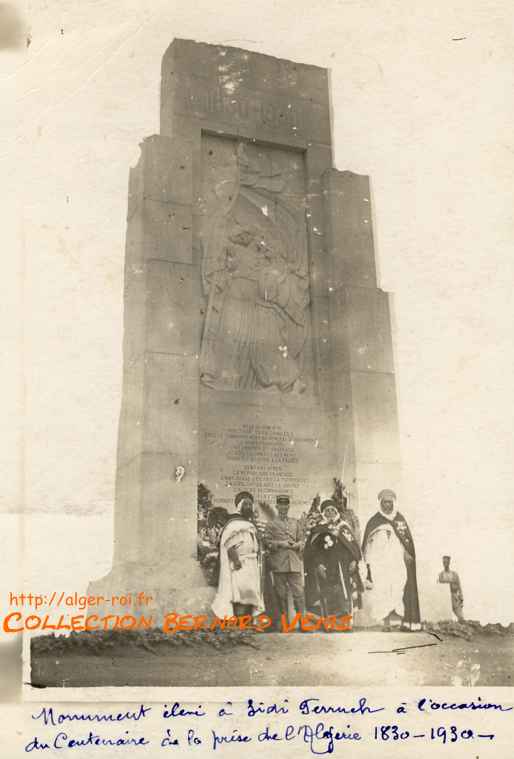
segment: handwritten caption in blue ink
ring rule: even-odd
[[[64,711],[52,706],[39,707],[31,716],[40,730],[24,745],[25,753],[68,751],[78,748],[126,747],[131,748],[150,746],[154,749],[171,750],[177,748],[194,750],[201,746],[221,754],[229,748],[243,744],[295,744],[314,756],[332,755],[342,743],[426,741],[444,744],[496,740],[493,732],[480,732],[469,725],[441,724],[456,713],[469,715],[470,724],[474,712],[492,711],[500,714],[513,711],[513,707],[486,701],[479,696],[472,700],[461,702],[440,702],[426,696],[409,704],[402,702],[392,708],[370,703],[364,696],[349,704],[326,704],[318,698],[306,698],[292,703],[285,697],[280,703],[257,701],[251,698],[235,703],[227,701],[222,705],[183,704],[177,701],[159,706],[142,704],[128,711]],[[407,722],[409,713],[423,713],[430,722],[422,732],[409,729]],[[157,719],[159,736],[150,738],[147,729],[151,720]],[[247,730],[227,727],[231,719],[243,720]],[[214,728],[201,724],[205,717],[217,720]],[[358,725],[364,717],[373,717],[374,725]],[[392,722],[387,717],[387,712],[395,714]]]

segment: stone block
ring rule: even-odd
[[[190,265],[151,259],[146,264],[147,305],[146,310],[146,347],[148,351],[175,354],[181,356],[198,354],[199,350],[199,334],[201,321],[200,310],[201,305],[200,294],[200,275],[198,269]]]
[[[248,51],[235,47],[216,46],[212,54],[212,64],[211,68],[217,78],[230,92],[233,87],[254,89],[255,85],[253,74],[255,56],[249,54]]]
[[[170,135],[174,141],[186,140],[186,148],[189,152],[191,156],[192,175],[193,193],[192,197],[193,209],[197,200],[198,192],[198,183],[201,176],[201,153],[202,131],[202,124],[201,120],[194,119],[187,115],[182,115],[178,113],[174,113],[172,121],[170,121]]]
[[[331,408],[333,404],[332,399],[333,365],[332,344],[330,334],[325,335],[315,335],[313,338],[313,352],[316,369],[318,392],[324,409]]]
[[[333,169],[325,174],[323,179],[326,201],[326,222],[328,237],[328,248],[332,258],[334,287],[345,285],[375,288],[377,284],[373,242],[370,190],[368,177],[346,172],[340,172]]]
[[[326,88],[327,74],[325,70],[253,53],[236,48],[182,42],[170,47],[163,64],[161,115],[161,131],[165,134],[173,134],[173,124],[178,114],[194,121],[201,121],[206,129],[277,144],[304,147],[310,142],[330,143],[330,113]]]
[[[248,489],[271,503],[280,491],[291,494],[293,515],[307,510],[315,494],[331,495],[333,476],[341,476],[352,492],[352,506],[372,512],[379,488],[399,483],[399,451],[388,300],[376,287],[368,178],[333,170],[327,70],[236,49],[176,39],[164,57],[162,71],[161,134],[143,141],[140,160],[130,176],[125,284],[125,318],[123,398],[120,420],[116,493],[115,562],[121,576],[135,582],[130,563],[184,612],[190,603],[207,603],[211,593],[194,592],[203,583],[196,560],[197,488],[199,480],[211,488],[217,503],[232,510],[235,490]],[[296,319],[294,287],[287,292],[264,256],[277,251],[292,264],[291,252],[308,249],[311,327],[302,361],[306,387],[296,381],[293,392],[249,387],[256,378],[244,363],[256,355],[244,353],[253,328],[251,310],[237,305],[238,298],[256,300],[258,278],[266,269],[266,289],[281,320],[279,332],[271,319],[262,346],[273,372],[296,370],[280,343],[297,343],[282,326]],[[213,273],[228,268],[236,282],[218,299],[212,298],[210,315],[223,312],[219,330],[216,316],[211,321],[213,339],[232,345],[230,320],[248,319],[248,335],[241,333],[239,362],[228,357],[222,369],[237,374],[246,389],[209,389],[200,385],[199,357],[206,302],[201,290],[202,254],[207,251]],[[259,230],[272,243],[267,252],[254,244]],[[245,200],[230,206],[238,180]],[[238,140],[249,142],[244,151],[236,151]],[[224,213],[227,223],[211,226]],[[257,208],[269,219],[261,220]]]
[[[196,510],[197,469],[195,458],[190,458],[182,452],[162,453],[146,452],[144,458],[144,467],[145,479],[148,485],[145,491],[147,502],[145,506],[149,512],[160,513],[159,498],[163,497],[161,502],[166,504],[165,515],[166,520],[182,519],[196,522],[197,517]],[[183,467],[185,472],[181,479],[177,479],[176,470],[179,466]]]
[[[333,366],[336,371],[349,371],[350,367],[350,348],[348,344],[348,333],[344,308],[344,301],[345,291],[342,290],[329,292],[328,304],[331,341],[333,352]]]
[[[376,289],[344,287],[333,292],[330,300],[331,306],[331,325],[336,344],[335,361],[338,366],[342,358],[345,367],[357,371],[385,372],[391,374],[394,370],[390,315],[388,294]]]
[[[143,195],[142,188],[142,168],[139,162],[139,164],[129,169],[129,184],[127,208],[127,223],[130,224],[131,219],[134,217],[141,204]]]
[[[130,362],[124,361],[123,384],[123,393],[119,424],[117,459],[118,468],[136,457],[142,451],[143,423],[145,410],[144,403],[144,354],[140,354]]]
[[[145,409],[143,446],[145,452],[174,452],[193,460],[197,447],[198,423],[198,360],[193,356],[185,357],[161,353],[148,353],[145,358]]]
[[[114,562],[137,562],[141,557],[140,549],[141,543],[141,506],[143,479],[141,469],[141,455],[136,455],[135,457],[123,464],[118,463],[116,475],[116,506],[114,522]]]
[[[306,138],[309,143],[320,143],[329,146],[331,142],[331,124],[330,111],[327,103],[321,104],[313,102],[310,99],[306,101],[299,101],[303,104],[297,107],[302,108],[301,129],[302,135]]]
[[[330,124],[329,111],[320,105],[308,103],[292,94],[285,96],[268,93],[259,93],[250,98],[251,106],[251,111],[255,117],[257,139],[284,146],[299,147],[306,149],[310,143],[328,143],[330,139]]]
[[[358,495],[355,487],[356,473],[354,432],[352,409],[350,375],[342,373],[335,380],[338,384],[336,399],[340,405],[335,404],[334,409],[330,415],[330,419],[334,430],[334,446],[336,454],[335,476],[339,476],[349,489],[352,497]]]
[[[353,405],[352,378],[350,373],[342,370],[335,370],[332,374],[333,392],[332,397],[333,401],[331,411],[337,421],[337,427],[343,426],[351,430],[353,435]]]
[[[181,39],[174,39],[167,49],[163,57],[161,68],[161,73],[163,77],[170,75],[179,75],[184,72],[190,73],[200,76],[208,76],[215,64],[216,46],[191,40]],[[161,100],[166,100],[166,93],[161,93]]]
[[[388,372],[392,374],[394,370],[389,303],[388,295],[382,291],[373,289],[361,288],[345,288],[346,296],[346,303],[344,319],[347,327],[347,340],[350,347],[350,361],[352,370],[357,371]]]
[[[303,64],[250,51],[235,47],[198,43],[187,40],[174,40],[163,57],[162,72],[163,80],[171,75],[192,74],[212,80],[229,78],[254,90],[289,95],[298,95],[312,102],[321,103],[328,101],[328,72],[320,67]],[[161,95],[164,101],[168,95],[165,90]]]
[[[325,195],[324,190],[326,189],[324,185],[322,187],[322,178],[326,171],[332,168],[332,149],[330,144],[321,144],[313,141],[308,147],[305,156],[308,179],[308,201],[312,198],[321,197]]]
[[[142,246],[140,240],[130,236],[127,240],[127,251],[124,276],[124,324],[123,347],[124,362],[130,363],[145,350],[146,311],[146,291],[145,268],[139,256]],[[129,236],[134,231],[132,223],[129,230]]]
[[[278,147],[287,148],[305,149],[307,145],[307,137],[302,133],[300,129],[288,124],[275,126],[270,122],[265,119],[256,123],[252,136],[258,142],[265,142],[272,143]]]
[[[145,258],[160,259],[168,261],[184,263],[188,264],[192,263],[192,205],[178,205],[170,203],[164,203],[147,198],[143,202],[143,241]]]
[[[155,135],[145,139],[141,145],[141,159],[143,170],[143,193],[145,198],[164,203],[173,203],[187,205],[191,205],[192,193],[192,141],[184,138],[159,136]]]
[[[316,360],[318,370],[325,371],[331,374],[332,368],[332,353],[333,349],[331,332],[329,318],[329,309],[328,298],[324,297],[318,297],[313,299],[312,304],[312,338],[313,354]]]
[[[331,161],[330,151],[320,146],[314,146],[307,149],[305,157],[307,186],[308,190],[306,200],[306,213],[309,238],[310,272],[310,287],[313,297],[323,297],[328,296],[331,278],[331,261],[328,253],[323,200],[321,185],[321,176],[326,167],[326,161]]]
[[[312,223],[309,226],[309,255],[310,263],[309,267],[310,289],[312,298],[323,297],[329,296],[330,278],[330,259],[325,247],[325,240],[323,227]]]
[[[280,92],[287,96],[296,95],[299,77],[298,72],[300,65],[293,62],[278,58],[259,54],[251,57],[252,86],[263,93],[275,93]]]
[[[356,446],[358,460],[373,463],[396,463],[400,461],[399,438],[397,416],[397,403],[394,378],[392,374],[365,372],[352,372],[351,377]]]
[[[311,303],[313,326],[313,334],[317,334],[321,336],[325,336],[330,333],[330,299],[328,295],[312,297]]]
[[[174,106],[169,113],[163,112],[163,131],[167,134],[189,136],[194,136],[199,128],[212,133],[222,133],[230,136],[253,140],[257,138],[257,127],[262,116],[262,106],[254,92],[248,92],[243,85],[238,84],[232,89],[227,81],[225,86],[222,81],[211,82],[205,79],[191,76],[181,78],[175,82],[174,97]]]
[[[302,64],[297,66],[298,76],[297,86],[299,95],[311,104],[316,103],[322,105],[328,110],[329,104],[328,70],[320,67]]]
[[[185,568],[191,560],[196,560],[196,534],[197,524],[196,501],[196,461],[189,464],[187,459],[182,453],[145,452],[142,463],[143,493],[141,516],[141,536],[144,547],[144,560],[157,565],[167,559],[175,564],[179,573],[181,563]],[[185,466],[185,476],[178,483],[175,476],[176,466]]]
[[[346,337],[344,327],[338,330],[336,325],[331,324],[331,345],[332,355],[331,370],[333,374],[333,379],[335,391],[334,395],[336,406],[339,402],[337,399],[338,395],[337,388],[339,384],[341,375],[345,375],[350,371],[349,348]]]
[[[338,367],[336,368],[332,364],[327,367],[326,374],[326,384],[325,389],[327,400],[327,411],[330,413],[338,413],[345,417],[347,410],[346,405],[352,402],[351,392],[348,394],[349,381],[348,374]]]

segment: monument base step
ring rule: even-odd
[[[103,598],[102,608],[107,613],[126,613],[149,616],[153,615],[161,623],[164,616],[169,613],[200,615],[201,614],[212,614],[210,607],[216,591],[206,584],[202,571],[196,561],[192,561],[186,580],[183,571],[178,576],[175,567],[172,571],[169,565],[156,566],[132,563],[116,564],[107,575],[89,583],[87,591],[88,595]]]

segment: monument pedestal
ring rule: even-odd
[[[327,70],[232,48],[175,39],[162,60],[161,133],[143,140],[139,163],[130,173],[124,304],[123,387],[118,446],[113,569],[109,576],[90,585],[90,592],[153,592],[165,598],[170,611],[195,613],[209,605],[214,590],[208,588],[196,560],[198,483],[210,489],[216,504],[232,510],[236,491],[250,489],[258,499],[272,504],[279,493],[290,494],[292,516],[307,511],[315,495],[330,496],[334,477],[343,478],[361,523],[375,510],[377,492],[384,487],[398,487],[400,475],[396,407],[388,296],[377,287],[371,227],[371,200],[367,178],[333,169]]]

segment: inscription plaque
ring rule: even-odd
[[[232,510],[234,495],[241,490],[250,490],[256,500],[274,504],[276,495],[287,493],[292,499],[292,513],[299,513],[309,506],[317,492],[329,492],[335,464],[334,457],[329,444],[329,429],[315,404],[287,408],[281,405],[241,407],[241,397],[230,399],[231,393],[220,394],[205,389],[201,408],[202,420],[199,444],[199,465],[202,481],[212,491],[216,504]]]
[[[283,487],[296,489],[307,482],[307,478],[298,474],[295,470],[299,460],[296,444],[291,432],[284,429],[279,425],[265,424],[244,424],[237,428],[228,429],[221,433],[206,433],[206,445],[218,445],[225,453],[225,459],[228,464],[235,467],[230,474],[222,471],[221,478],[224,485],[235,489],[250,488],[258,491],[259,497],[266,500]]]

